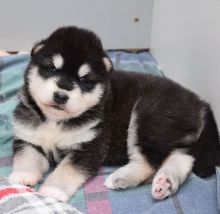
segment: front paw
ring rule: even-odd
[[[12,184],[20,184],[28,186],[32,186],[36,185],[41,178],[41,175],[39,173],[29,172],[22,171],[20,172],[12,172],[10,176],[9,177],[9,182]]]
[[[67,193],[58,187],[46,185],[44,185],[39,189],[39,193],[46,196],[54,198],[60,201],[64,202],[68,201],[69,197]]]

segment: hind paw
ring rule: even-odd
[[[152,186],[152,190],[151,192],[154,199],[160,200],[164,199],[168,197],[177,191],[179,185],[177,180],[171,176],[163,175],[165,174],[159,174],[161,175],[157,175],[153,180]]]
[[[128,178],[118,176],[114,176],[114,174],[113,174],[109,176],[106,180],[104,185],[108,188],[111,189],[125,189],[131,186],[130,182]]]
[[[124,189],[136,186],[140,183],[140,181],[138,177],[134,175],[129,174],[126,170],[123,170],[126,168],[120,168],[114,172],[110,175],[109,176],[106,180],[104,185],[108,188],[111,189]]]

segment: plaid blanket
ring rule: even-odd
[[[69,203],[85,214],[135,214],[181,214],[185,213],[190,214],[215,214],[219,213],[220,197],[220,169],[215,170],[217,176],[213,176],[208,179],[201,179],[193,174],[189,178],[179,191],[174,196],[163,201],[154,201],[150,193],[151,185],[147,184],[131,189],[120,191],[107,190],[103,185],[105,179],[115,168],[104,168],[100,170],[99,174],[88,182],[77,192],[75,196],[70,199]],[[12,159],[11,158],[12,153],[11,146],[13,135],[11,125],[11,116],[17,102],[15,93],[21,86],[23,82],[22,78],[23,72],[29,60],[29,55],[17,55],[13,56],[0,57],[0,82],[1,86],[0,91],[0,176],[8,176],[11,170]],[[160,70],[151,56],[148,52],[136,53],[137,54],[118,51],[110,51],[108,53],[114,64],[115,68],[125,70],[135,70],[139,72],[144,72],[158,75],[162,75]]]
[[[42,196],[29,187],[25,187],[21,185],[10,185],[7,180],[8,179],[2,178],[0,176],[0,213],[9,214],[15,213],[30,214],[30,213],[35,214],[49,214],[53,213],[72,214],[78,214],[82,213],[76,210],[76,209],[69,205],[58,201],[52,198]]]

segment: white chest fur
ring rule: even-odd
[[[61,149],[74,148],[78,147],[82,142],[87,142],[93,140],[96,136],[97,132],[92,128],[95,127],[99,122],[99,120],[94,120],[83,125],[70,129],[67,130],[62,128],[62,125],[59,125],[52,121],[53,122],[46,122],[38,126],[37,129],[35,126],[34,128],[25,124],[25,125],[17,121],[14,122],[14,131],[15,137],[23,140],[30,143],[40,146],[46,151],[54,151],[56,147],[57,148]]]

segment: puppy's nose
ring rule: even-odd
[[[53,96],[54,101],[58,104],[65,104],[69,98],[66,93],[65,93],[61,91],[57,91],[59,92],[54,92],[54,98]]]

